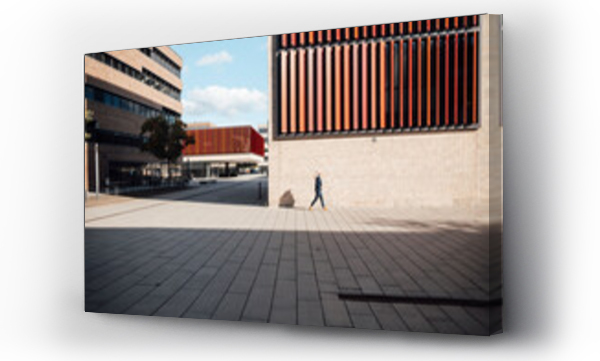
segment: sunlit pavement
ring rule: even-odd
[[[128,198],[86,207],[85,227],[86,311],[96,312],[343,327],[487,335],[499,305],[500,295],[499,280],[489,280],[500,265],[499,227],[490,227],[485,218],[471,210],[391,209],[337,209],[309,211],[305,208],[284,209],[263,206],[266,198],[266,177],[244,176],[151,198]],[[262,184],[262,199],[259,199],[259,184]]]

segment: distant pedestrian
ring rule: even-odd
[[[322,185],[323,185],[321,177],[319,172],[318,171],[315,175],[315,181],[314,186],[315,192],[315,196],[308,210],[312,210],[312,208],[318,199],[319,200],[324,210],[327,210],[327,207],[325,206],[322,189]]]

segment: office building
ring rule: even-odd
[[[182,113],[181,93],[183,84],[181,79],[182,59],[169,47],[162,46],[149,48],[94,53],[85,55],[85,109],[92,111],[98,126],[96,139],[99,151],[99,168],[100,190],[115,187],[125,188],[147,182],[151,179],[166,176],[165,167],[152,155],[140,151],[141,138],[140,127],[147,118],[162,116],[170,120],[180,118]],[[95,190],[95,159],[92,142],[85,142],[85,190]]]

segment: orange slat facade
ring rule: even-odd
[[[417,126],[420,127],[422,123],[422,41],[420,37],[417,42]],[[419,31],[420,29],[420,21],[419,23]]]
[[[426,45],[427,53],[427,57],[426,62],[427,60],[426,75],[426,97],[427,127],[431,127],[431,38],[428,36]],[[428,22],[428,29],[429,27],[429,20]]]
[[[376,129],[377,125],[377,94],[378,88],[377,75],[377,45],[379,45],[375,42],[371,44],[371,107],[371,129]],[[374,26],[373,31],[377,28]]]
[[[344,124],[343,128],[345,131],[350,130],[350,91],[351,93],[350,75],[351,71],[350,66],[350,50],[351,50],[349,45],[345,45],[343,48],[344,52],[344,85],[343,83],[344,91]],[[349,28],[348,31],[349,36]]]
[[[317,81],[317,131],[322,133],[323,129],[324,113],[323,96],[324,92],[323,87],[323,54],[324,50],[321,48],[316,49],[317,57],[316,75]]]
[[[405,131],[411,129],[429,131],[442,131],[446,129],[461,129],[478,125],[479,32],[480,28],[478,16],[456,17],[409,22],[323,30],[281,35],[275,45],[275,51],[280,60],[275,64],[279,71],[276,136],[292,137],[297,134],[342,136],[348,133],[382,131]]]
[[[280,121],[279,128],[280,132],[284,134],[288,132],[288,92],[289,88],[288,83],[288,53],[282,53],[281,58],[281,71],[280,88],[281,92],[280,107]]]
[[[472,79],[473,77],[472,94],[472,104],[473,108],[472,113],[472,122],[473,124],[477,123],[477,97],[478,99],[477,74],[477,34],[476,32],[472,35],[474,36],[473,55],[473,72]]]
[[[299,109],[298,126],[298,130],[301,134],[306,132],[306,58],[305,56],[306,50],[302,49],[298,51],[299,63],[299,98],[298,105]]]
[[[413,117],[413,70],[413,66],[412,62],[413,54],[412,48],[413,40],[409,38],[408,43],[408,120],[408,128],[412,127]]]
[[[386,72],[386,54],[385,52],[386,48],[386,44],[382,41],[379,46],[380,46],[380,63],[379,67],[380,73],[380,77],[379,81],[380,85],[380,123],[379,125],[380,129],[386,129],[386,81],[387,77]],[[382,32],[385,30],[382,28]]]
[[[389,104],[390,112],[389,110],[390,127],[393,128],[395,127],[395,99],[396,101],[395,94],[395,67],[394,69],[395,59],[394,57],[395,53],[395,43],[392,41],[389,46],[389,62],[390,66],[389,83]],[[393,34],[393,31],[390,33]]]
[[[315,97],[314,74],[314,57],[315,53],[314,49],[309,49],[308,52],[308,105],[308,132],[310,133],[314,132],[314,125],[315,120],[314,116],[315,110],[314,97]]]
[[[360,120],[359,107],[360,97],[359,84],[360,80],[359,75],[359,66],[360,46],[357,44],[353,44],[353,64],[352,68],[353,72],[352,82],[353,94],[353,114],[352,130],[359,130],[359,118]]]
[[[253,153],[259,156],[264,156],[264,138],[253,128],[249,126],[240,126],[238,127],[212,128],[196,129],[187,130],[186,133],[195,139],[196,144],[191,144],[185,147],[182,154],[188,156],[199,155],[228,154]]]
[[[298,92],[297,83],[297,51],[293,49],[290,53],[290,128],[290,133],[296,133],[297,125],[297,90]]]
[[[368,95],[369,97],[368,88],[368,44],[363,42],[362,47],[362,72],[361,70],[362,76],[362,128],[360,129],[366,130],[368,127]]]
[[[341,82],[342,82],[341,75],[341,58],[342,50],[340,46],[336,46],[334,49],[335,67],[335,127],[335,131],[340,131],[341,129],[342,113],[341,115],[342,103],[342,93]]]
[[[325,115],[325,119],[326,123],[325,130],[329,132],[332,130],[332,126],[333,96],[332,92],[333,92],[332,86],[333,81],[332,66],[332,50],[329,46],[325,50],[325,63],[326,61],[325,70],[325,90],[326,94]]]

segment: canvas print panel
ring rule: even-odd
[[[407,331],[486,335],[502,332],[502,227],[501,16],[486,14],[315,31],[233,40],[104,52],[85,55],[85,308],[89,312]]]

